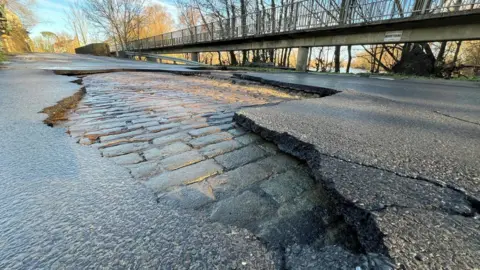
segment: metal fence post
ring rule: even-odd
[[[298,19],[299,3],[300,2],[296,2],[295,5],[295,13],[293,21],[293,30],[296,30],[297,26]]]
[[[348,11],[350,6],[351,0],[344,0],[345,2],[345,3],[341,9],[341,14],[340,14],[342,17],[340,19],[341,24],[346,24],[349,16],[348,17],[349,12]]]
[[[214,24],[212,21],[211,26],[211,40],[214,40],[215,33]]]
[[[425,14],[427,7],[429,1],[427,0],[422,0],[424,1],[421,12],[422,15]]]

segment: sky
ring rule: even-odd
[[[30,36],[33,37],[39,35],[43,31],[48,31],[57,33],[62,32],[71,32],[67,25],[65,12],[69,7],[70,4],[74,4],[75,0],[36,0],[36,6],[34,10],[38,20],[38,24],[33,27],[30,31]],[[177,12],[175,6],[171,0],[151,0],[150,3],[155,3],[162,4],[172,16],[172,17],[176,21],[178,16],[176,16]],[[79,0],[80,2],[83,0]]]
[[[38,20],[38,24],[30,30],[30,34],[31,38],[39,35],[43,31],[48,31],[56,33],[64,32],[71,33],[65,18],[65,12],[69,7],[70,4],[74,4],[76,0],[36,0],[35,12]],[[172,0],[150,0],[149,3],[163,5],[171,15],[175,22],[178,23],[178,16],[177,10]],[[343,60],[347,59],[346,47],[342,47],[341,56]],[[352,49],[353,56],[360,49],[355,45]],[[333,57],[333,48],[332,51],[328,53],[329,59]],[[316,51],[312,53],[315,55]],[[77,0],[81,2],[82,0]]]

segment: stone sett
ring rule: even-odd
[[[236,141],[234,140],[228,140],[230,141],[226,141],[209,145],[204,147],[199,150],[201,154],[205,155],[206,157],[210,158],[232,151],[241,147],[242,145]]]
[[[121,165],[134,164],[143,161],[143,158],[137,153],[131,153],[129,154],[120,156],[112,157],[111,159],[116,163]]]
[[[174,142],[174,143],[158,148],[154,148],[144,151],[144,155],[147,160],[158,159],[164,158],[168,156],[173,155],[191,150],[191,147],[181,142]]]
[[[204,147],[204,146],[215,143],[232,139],[232,135],[226,132],[222,132],[214,134],[213,134],[202,137],[196,138],[192,140],[189,142],[193,147],[198,148]]]
[[[121,155],[137,151],[143,150],[149,147],[149,143],[126,143],[128,144],[123,144],[115,146],[103,148],[101,151],[103,156],[108,157],[118,156]]]
[[[277,207],[269,200],[256,194],[251,191],[245,191],[239,195],[222,200],[216,203],[210,216],[210,220],[243,227],[251,227],[263,219],[275,213]]]
[[[162,167],[167,170],[173,170],[187,166],[203,160],[205,158],[198,151],[194,150],[193,151],[189,151],[165,158],[161,162]]]
[[[278,174],[261,183],[260,187],[268,194],[278,203],[284,203],[288,201],[293,199],[298,196],[303,192],[313,187],[314,183],[312,179],[304,169],[295,168],[284,173]]]
[[[192,138],[185,132],[179,132],[181,133],[176,133],[161,137],[157,138],[156,137],[153,141],[153,144],[160,145],[162,145],[174,142],[181,141],[188,141]]]
[[[263,140],[261,137],[255,134],[251,133],[247,133],[247,134],[237,137],[236,140],[245,145],[251,144],[255,142]]]
[[[173,187],[191,184],[202,181],[208,177],[222,172],[223,168],[214,161],[212,160],[206,160],[177,170],[165,172],[157,176],[151,178],[146,181],[145,184],[156,192],[165,191]]]
[[[146,161],[148,162],[143,162],[136,164],[127,166],[130,170],[130,172],[133,177],[142,179],[162,172],[162,170],[158,162],[159,161]]]
[[[215,157],[216,161],[228,170],[230,170],[262,158],[268,154],[263,150],[255,145],[251,145],[219,156]]]
[[[141,134],[145,131],[142,130],[136,130],[128,132],[127,132],[114,135],[104,136],[100,137],[100,141],[103,142],[101,143],[111,141],[123,138],[130,137]]]

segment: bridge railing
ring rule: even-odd
[[[291,32],[308,29],[317,29],[360,24],[387,22],[391,20],[413,18],[419,16],[426,16],[433,14],[444,16],[448,16],[469,10],[480,9],[480,0],[304,0],[289,4],[246,14],[245,16],[238,16],[227,19],[221,19],[205,24],[155,36],[132,41],[127,44],[127,50],[149,49],[173,46],[256,36],[279,33]]]

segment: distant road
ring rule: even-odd
[[[451,115],[470,121],[480,123],[480,82],[458,81],[452,81],[436,79],[396,79],[392,80],[386,77],[363,77],[352,75],[339,75],[304,73],[282,73],[247,73],[249,75],[265,79],[295,84],[318,86],[342,91],[347,90],[352,90],[386,98],[394,100]]]

